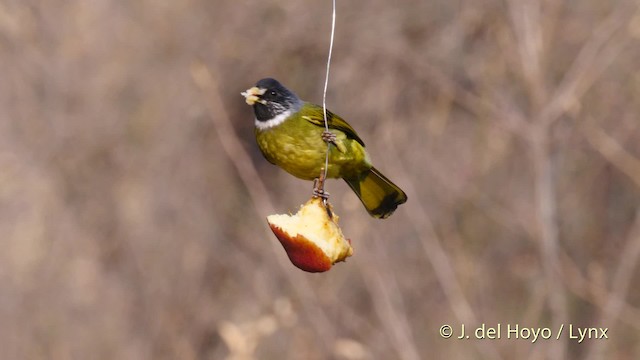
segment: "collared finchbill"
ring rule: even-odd
[[[267,160],[300,179],[312,180],[318,176],[326,165],[328,152],[328,162],[327,177],[344,179],[361,201],[371,216],[378,218],[386,218],[392,214],[397,207],[408,200],[405,193],[376,169],[372,164],[362,141],[355,131],[344,119],[333,113],[326,111],[327,123],[325,124],[323,107],[303,101],[294,93],[272,78],[265,78],[260,80],[252,87],[242,93],[247,104],[253,107],[255,118],[255,136],[260,150]],[[328,147],[322,136],[327,127],[335,137],[334,146]]]

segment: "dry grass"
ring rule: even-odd
[[[330,1],[78,1],[53,2],[8,0],[0,3],[0,272],[0,359],[420,359],[424,358],[633,359],[640,357],[640,89],[640,14],[636,1],[560,0],[338,2],[337,30],[328,107],[347,118],[365,141],[377,166],[408,191],[409,201],[385,222],[371,219],[341,181],[327,183],[346,235],[352,238],[356,253],[350,260],[321,275],[306,274],[293,267],[266,225],[266,214],[293,210],[308,198],[311,185],[293,178],[263,160],[253,140],[252,113],[238,93],[262,77],[275,76],[308,100],[320,103],[330,24]],[[473,328],[481,323],[556,328],[561,324],[609,328],[607,341],[543,340],[446,341],[437,334],[442,324]]]

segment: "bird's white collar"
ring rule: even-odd
[[[292,110],[288,110],[266,121],[260,121],[256,119],[255,122],[255,126],[260,130],[266,130],[277,126],[284,122],[292,113]]]

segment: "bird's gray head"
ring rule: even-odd
[[[260,123],[265,123],[273,120],[279,117],[283,120],[287,117],[301,108],[303,101],[294,93],[281,84],[276,80],[272,78],[265,78],[258,81],[255,87],[249,89],[242,93],[248,105],[252,105],[254,109],[256,120],[256,125],[260,127]]]

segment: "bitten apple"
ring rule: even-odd
[[[271,215],[266,218],[270,227],[283,246],[290,260],[296,267],[309,272],[323,272],[329,270],[335,262],[343,261],[353,254],[353,249],[337,224],[338,217],[327,202],[327,209],[320,198],[312,198],[294,215]]]

